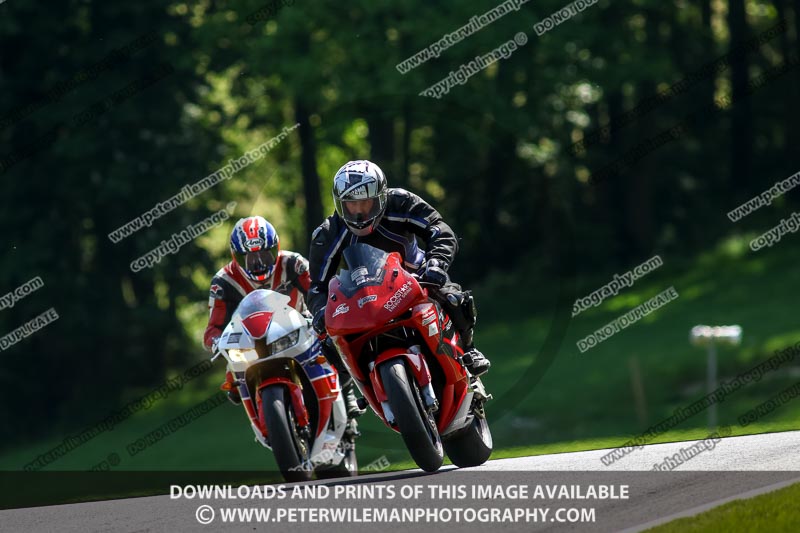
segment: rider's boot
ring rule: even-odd
[[[351,376],[348,381],[342,385],[342,393],[344,396],[344,400],[348,419],[354,419],[364,414],[365,410],[361,408],[355,394],[355,383]]]
[[[339,378],[348,419],[354,419],[365,413],[365,410],[360,407],[355,392],[355,383],[329,337],[326,337],[322,343],[322,351],[325,356],[337,370]]]
[[[471,328],[462,334],[465,347],[464,355],[462,357],[462,361],[473,376],[480,376],[486,373],[491,366],[491,362],[474,346],[473,337],[473,329]]]

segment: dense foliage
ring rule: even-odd
[[[769,185],[796,172],[799,71],[795,68],[748,92],[748,81],[800,55],[800,0],[601,1],[539,37],[533,26],[567,3],[551,0],[527,3],[404,75],[394,66],[498,4],[494,2],[328,2],[203,0],[197,3],[64,1],[45,5],[9,0],[0,5],[0,173],[4,189],[0,221],[6,247],[0,263],[0,292],[6,293],[38,274],[46,286],[0,313],[2,335],[52,306],[62,317],[45,330],[0,353],[1,426],[4,444],[93,420],[139,388],[161,381],[168,369],[185,368],[199,357],[209,278],[226,260],[229,225],[222,225],[149,269],[133,273],[130,263],[176,233],[236,200],[236,217],[258,212],[276,223],[286,248],[306,252],[310,231],[331,208],[328,185],[335,170],[350,158],[369,158],[383,166],[392,185],[413,189],[439,208],[463,240],[453,274],[468,285],[499,271],[505,276],[524,268],[527,283],[545,286],[564,274],[558,256],[574,250],[577,275],[632,265],[658,252],[685,259],[738,229],[724,214]],[[115,244],[107,234],[297,123],[301,125],[259,161]],[[786,29],[633,119],[620,118],[641,103],[782,21]],[[418,93],[524,31],[528,42],[436,100]],[[628,151],[697,114],[679,134],[637,158]],[[607,125],[606,133],[585,150],[571,150],[573,143]],[[591,175],[625,156],[631,161],[599,182]]]

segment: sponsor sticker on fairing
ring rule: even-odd
[[[403,299],[411,292],[412,282],[409,280],[401,286],[389,300],[384,304],[384,308],[389,311],[393,311],[401,304]]]
[[[356,286],[359,286],[367,281],[369,273],[367,267],[360,267],[352,271],[350,275],[351,279]]]
[[[361,308],[368,303],[373,302],[377,300],[377,295],[371,295],[360,298],[357,303],[359,308]]]
[[[335,317],[342,314],[348,313],[350,310],[349,306],[345,304],[340,304],[336,309],[332,315],[332,317]]]

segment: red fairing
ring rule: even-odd
[[[257,388],[257,402],[261,427],[266,428],[266,424],[263,415],[264,411],[262,407],[261,390],[266,387],[272,385],[279,384],[287,386],[289,390],[294,413],[298,423],[302,427],[309,426],[309,417],[304,402],[301,388],[295,383],[287,378],[279,377],[272,377],[263,381]]]
[[[403,313],[419,301],[427,301],[427,295],[420,286],[416,279],[403,269],[399,254],[393,252],[389,256],[386,266],[386,274],[382,286],[365,286],[349,299],[342,293],[339,280],[334,277],[329,284],[329,298],[326,310],[325,323],[330,336],[338,336],[367,331],[384,324],[393,318]],[[398,272],[397,276],[393,275],[394,270]]]
[[[250,315],[242,320],[242,325],[248,335],[254,339],[260,339],[266,336],[266,335],[274,313],[266,311],[260,311]]]
[[[340,391],[336,372],[335,371],[330,374],[312,380],[312,385],[317,395],[319,408],[318,425],[316,432],[317,438],[324,431],[331,414],[333,405]]]
[[[399,357],[403,357],[410,363],[410,367],[419,385],[424,386],[431,382],[431,378],[430,373],[424,358],[419,354],[409,353],[405,350],[398,348],[393,348],[383,352],[376,358],[375,363],[376,367],[387,360]]]
[[[265,424],[262,417],[257,416],[256,411],[253,405],[253,399],[251,398],[249,399],[243,400],[243,404],[250,420],[257,427],[258,427],[263,436],[268,437],[267,432]],[[259,397],[258,402],[259,408],[260,410],[261,401]]]
[[[375,412],[386,422],[381,404],[387,398],[378,369],[381,363],[399,357],[404,358],[417,384],[422,387],[431,382],[430,364],[438,364],[444,376],[444,382],[435,393],[441,405],[435,415],[440,432],[448,427],[469,392],[469,377],[457,358],[464,354],[450,319],[439,307],[428,299],[427,293],[411,275],[403,269],[400,255],[392,252],[387,259],[383,281],[380,285],[366,285],[347,298],[337,277],[329,283],[329,298],[326,308],[326,323],[328,331],[355,379],[360,382],[362,393]],[[393,347],[373,356],[372,371],[365,375],[368,361],[360,361],[369,341],[382,333],[402,327],[418,331],[433,358],[410,353],[408,349]],[[400,321],[400,316],[407,315],[410,309],[411,314]]]

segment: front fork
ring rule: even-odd
[[[406,351],[399,349],[394,349],[383,353],[374,361],[369,363],[370,379],[377,398],[380,403],[387,422],[391,425],[396,425],[395,418],[388,401],[388,397],[384,389],[378,373],[374,370],[377,365],[394,358],[403,357],[408,362],[420,391],[423,401],[429,414],[436,412],[440,407],[433,388],[429,369],[418,345],[413,345]]]
[[[254,429],[258,428],[265,440],[261,444],[266,444],[269,438],[264,417],[264,408],[262,404],[261,391],[266,387],[276,385],[284,386],[288,389],[293,413],[298,427],[292,429],[297,430],[300,436],[310,436],[310,423],[308,411],[305,405],[302,386],[294,368],[290,368],[289,376],[273,376],[265,378],[255,387],[254,398],[250,398],[246,380],[235,377],[233,383],[239,390],[246,410]],[[250,403],[244,400],[250,400]]]

